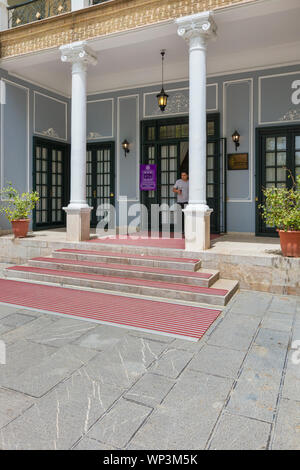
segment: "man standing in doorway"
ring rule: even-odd
[[[173,188],[173,192],[178,194],[177,195],[177,204],[181,206],[181,210],[182,208],[183,210],[188,203],[189,197],[189,188],[188,173],[182,170],[181,174],[181,178],[176,181]],[[184,213],[182,210],[182,233],[184,233]]]

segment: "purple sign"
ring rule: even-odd
[[[143,191],[147,191],[156,190],[157,184],[157,165],[155,164],[143,164],[141,165],[140,166],[140,190]]]

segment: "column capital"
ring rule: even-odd
[[[96,65],[97,61],[97,57],[93,51],[88,47],[86,41],[80,41],[60,46],[61,58],[62,62],[71,62],[72,64],[79,63],[83,65],[87,65],[89,64]]]
[[[210,38],[215,37],[217,28],[216,24],[213,18],[213,13],[209,11],[201,13],[187,16],[176,19],[175,22],[177,26],[177,32],[179,36],[189,41],[194,38],[199,38],[206,42]]]

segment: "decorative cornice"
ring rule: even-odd
[[[156,24],[188,15],[192,15],[209,10],[214,10],[237,4],[250,3],[258,0],[111,0],[113,1],[98,4],[87,8],[63,14],[0,32],[0,57],[5,58],[17,56],[48,49],[53,49],[65,44],[86,40],[135,29],[139,27]]]

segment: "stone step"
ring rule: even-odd
[[[146,245],[142,245],[128,244],[128,240],[124,240],[124,244],[120,243],[116,244],[109,241],[89,240],[91,241],[73,242],[67,244],[69,245],[62,247],[74,250],[86,250],[94,252],[105,252],[109,253],[129,255],[148,256],[152,258],[157,257],[162,257],[184,259],[194,259],[199,260],[199,252],[192,252],[186,251],[182,248],[177,248],[158,246],[152,246],[151,241]]]
[[[130,279],[125,277],[105,276],[98,274],[91,274],[80,272],[75,272],[52,269],[41,268],[32,266],[12,266],[5,270],[6,277],[19,279],[36,280],[42,282],[53,283],[65,286],[78,286],[82,288],[92,288],[132,294],[172,299],[223,306],[227,304],[238,288],[238,282],[229,280],[218,280],[213,287],[204,287],[182,284],[170,283],[162,281],[157,281],[145,279]]]
[[[159,256],[143,254],[142,252],[138,253],[132,253],[112,252],[104,250],[98,250],[59,249],[53,252],[53,257],[56,258],[70,259],[74,260],[95,262],[112,263],[138,266],[153,267],[186,271],[197,271],[201,266],[201,261],[196,258],[186,258],[176,257],[174,254],[169,256]]]
[[[145,279],[198,286],[209,287],[219,279],[219,272],[202,269],[196,272],[191,272],[150,267],[112,264],[87,261],[82,261],[59,258],[45,257],[39,257],[28,260],[28,265],[42,268],[78,272],[111,276],[141,279]]]

